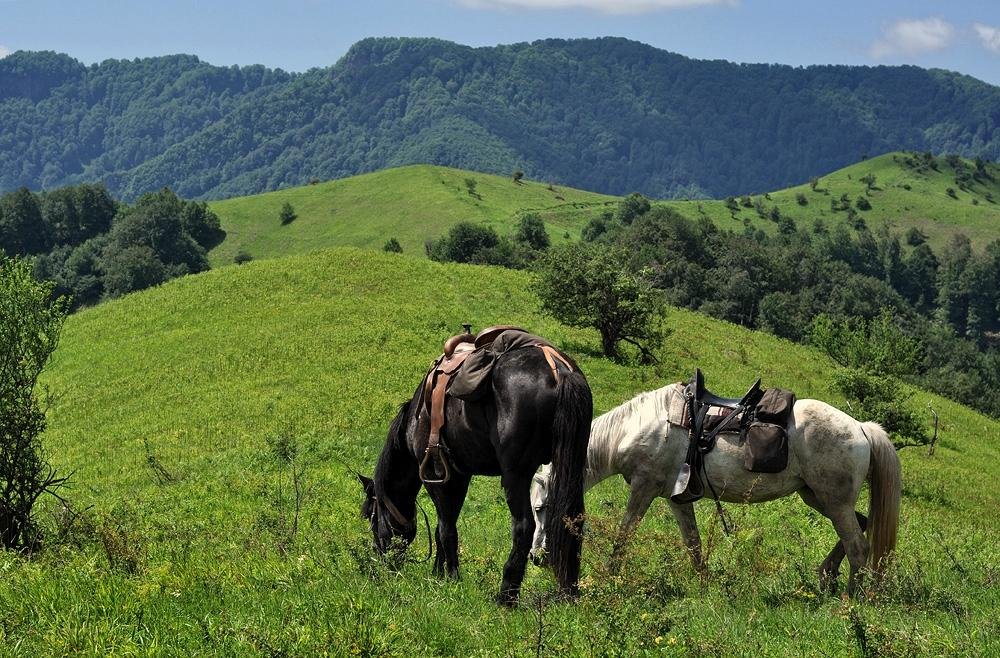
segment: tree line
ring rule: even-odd
[[[808,227],[782,221],[775,236],[748,227],[742,232],[721,229],[705,216],[693,220],[666,206],[656,205],[634,193],[584,227],[581,242],[532,252],[533,257],[511,257],[520,241],[500,238],[488,228],[465,223],[427,247],[432,258],[518,267],[536,266],[542,281],[538,291],[545,309],[566,323],[599,329],[605,355],[619,357],[618,341],[640,345],[643,358],[650,359],[649,345],[661,338],[654,294],[663,301],[748,327],[820,347],[843,366],[900,378],[990,414],[1000,417],[1000,238],[976,252],[966,236],[959,234],[937,253],[916,228],[901,236],[883,228],[872,231],[862,222],[853,230],[843,221],[829,226],[818,220]]]
[[[183,200],[167,188],[143,195],[132,205],[114,199],[103,185],[80,184],[40,193],[23,188],[0,196],[0,252],[12,256],[31,256],[37,280],[54,282],[53,295],[70,297],[75,308],[159,284],[177,276],[208,270],[207,251],[220,242],[224,236],[218,217],[202,202]]]

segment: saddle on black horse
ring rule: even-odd
[[[541,350],[558,383],[560,366],[570,371],[575,369],[572,362],[547,341],[516,326],[497,326],[484,329],[474,336],[471,332],[471,325],[464,324],[464,333],[452,337],[445,341],[442,354],[432,364],[424,380],[420,414],[429,414],[430,432],[424,456],[419,467],[419,478],[426,484],[443,484],[451,478],[446,445],[441,441],[445,423],[445,407],[448,396],[474,402],[484,396],[488,388],[493,365],[498,357],[509,350],[531,347]]]
[[[778,388],[762,389],[759,377],[742,398],[724,398],[706,390],[703,373],[697,368],[694,376],[684,389],[684,412],[680,424],[689,429],[689,445],[685,461],[678,474],[671,497],[675,503],[692,503],[705,495],[705,481],[711,489],[711,482],[704,476],[704,456],[713,450],[719,434],[725,432],[740,433],[744,448],[744,468],[756,472],[779,472],[787,466],[788,447],[785,427],[795,401],[794,393]],[[719,499],[712,489],[713,498]]]

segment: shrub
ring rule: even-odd
[[[0,257],[0,547],[30,551],[40,547],[41,534],[34,517],[35,504],[42,495],[55,492],[65,481],[45,459],[40,437],[46,425],[45,414],[35,390],[40,375],[57,345],[68,306],[67,299],[52,299],[53,284],[35,282],[28,261]]]
[[[383,247],[383,251],[393,253],[402,253],[403,251],[402,247],[398,241],[395,237],[390,237],[384,245]]]
[[[245,250],[240,249],[234,257],[234,264],[240,265],[252,261],[253,259],[252,255],[245,251]]]
[[[855,204],[858,210],[867,211],[871,209],[871,204],[867,197],[861,194],[857,199]]]
[[[285,202],[279,214],[281,225],[285,225],[289,224],[297,218],[297,215],[293,207],[289,202]]]
[[[804,206],[808,205],[808,199],[804,193],[800,192],[796,194],[796,200],[799,206]]]
[[[900,383],[895,377],[884,375],[880,376],[857,369],[844,368],[836,371],[833,377],[835,385],[857,408],[852,410],[854,415],[860,420],[877,422],[888,432],[902,439],[894,441],[897,446],[926,444],[928,440],[924,426],[913,409],[909,408],[907,404],[912,395],[903,391]]]

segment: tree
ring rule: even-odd
[[[540,216],[534,213],[528,213],[523,216],[519,222],[514,238],[515,242],[522,244],[534,251],[543,251],[549,248],[550,244],[550,238],[546,231],[545,226]]]
[[[46,461],[39,436],[45,428],[45,414],[35,391],[38,378],[57,345],[67,308],[66,298],[52,299],[53,283],[37,283],[32,277],[30,265],[26,261],[0,257],[0,546],[11,549],[34,550],[40,545],[41,533],[34,519],[34,505],[44,493],[55,493],[64,481]]]
[[[297,215],[293,207],[289,202],[285,202],[282,207],[279,216],[280,221],[283,226],[289,224],[297,218]]]
[[[649,211],[651,207],[650,201],[640,193],[633,193],[625,197],[620,203],[616,215],[616,219],[625,225],[629,225],[637,218],[643,215]]]
[[[638,347],[643,362],[654,361],[653,349],[663,341],[662,319],[665,312],[665,298],[649,284],[649,270],[629,271],[623,264],[629,260],[625,249],[594,244],[570,244],[551,249],[540,261],[533,287],[540,299],[543,312],[570,326],[594,328],[600,332],[604,356],[617,360],[623,358],[618,344],[623,341]]]
[[[520,170],[515,170],[512,175],[513,181],[518,184],[520,184],[524,176],[524,172]]]

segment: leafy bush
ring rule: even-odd
[[[396,253],[402,253],[403,250],[401,245],[395,237],[390,237],[386,242],[383,247],[383,251],[387,252]]]
[[[888,432],[902,439],[895,441],[897,447],[914,444],[919,445],[929,442],[924,424],[907,404],[913,393],[903,391],[900,381],[894,377],[886,375],[879,376],[856,368],[843,368],[834,372],[834,382],[838,389],[852,402],[857,405],[852,414],[860,420],[877,422]]]

